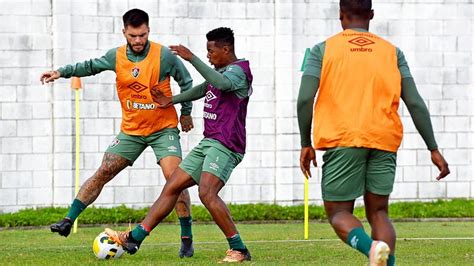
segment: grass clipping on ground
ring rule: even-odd
[[[392,203],[389,210],[391,219],[416,218],[470,218],[474,217],[474,200],[469,200],[457,199],[448,201],[443,200],[439,200],[431,202],[402,202]],[[228,206],[235,221],[280,221],[303,220],[304,216],[303,205],[289,206],[283,206],[272,204],[229,204]],[[80,215],[80,224],[108,224],[133,223],[140,222],[147,214],[149,208],[133,209],[123,205],[112,208],[103,208],[89,207]],[[66,215],[68,210],[67,208],[61,208],[47,207],[49,208],[25,209],[14,213],[0,214],[0,227],[33,226],[44,226],[58,221]],[[207,222],[212,221],[212,218],[207,210],[202,206],[196,205],[192,207],[192,216],[194,221],[203,222]],[[312,220],[322,220],[326,218],[323,206],[310,205],[309,210],[309,218]],[[363,207],[357,207],[354,212],[357,217],[361,218],[365,218],[365,212]],[[175,222],[178,220],[174,210],[165,220],[165,222]]]

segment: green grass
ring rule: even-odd
[[[392,219],[417,218],[451,218],[474,217],[474,200],[456,199],[448,201],[440,200],[429,202],[399,202],[390,204],[390,215]],[[240,205],[230,204],[228,206],[235,221],[261,221],[284,220],[303,220],[303,206],[281,206],[273,204],[244,204]],[[68,208],[51,208],[25,209],[15,213],[0,214],[0,227],[33,226],[37,226],[48,225],[62,219],[68,213]],[[81,224],[94,224],[140,222],[147,214],[149,208],[135,209],[128,208],[124,206],[120,206],[112,208],[96,208],[92,207],[88,208],[81,214],[80,219]],[[193,221],[212,221],[212,218],[207,210],[202,206],[192,206]],[[309,210],[309,218],[315,220],[325,220],[326,218],[323,206],[310,205]],[[364,209],[361,207],[355,208],[355,215],[361,218],[365,217]],[[173,222],[177,220],[176,212],[172,212],[165,220],[165,222]]]
[[[223,255],[228,246],[219,229],[213,224],[198,224],[193,227],[196,253],[193,258],[179,259],[177,253],[179,246],[179,226],[174,224],[165,224],[157,227],[143,244],[139,252],[133,256],[126,254],[114,261],[100,261],[95,258],[91,249],[92,241],[98,233],[102,231],[104,227],[95,227],[79,228],[78,233],[65,238],[53,234],[46,228],[27,230],[0,230],[0,238],[3,244],[0,253],[0,264],[29,265],[87,265],[91,264],[98,265],[112,264],[125,265],[166,265],[187,264],[204,265],[215,264]],[[245,264],[277,265],[367,265],[367,259],[338,240],[328,224],[311,222],[310,227],[310,241],[301,241],[304,227],[301,223],[263,224],[237,224],[242,236],[253,256],[252,262]],[[397,249],[397,265],[472,265],[474,258],[474,222],[408,222],[395,224],[398,236]],[[113,229],[126,229],[120,226]],[[469,239],[451,239],[453,238],[471,238]]]

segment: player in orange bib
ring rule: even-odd
[[[124,26],[123,33],[127,41],[126,45],[109,50],[103,57],[59,68],[58,70],[45,72],[41,75],[40,80],[47,83],[59,78],[80,77],[94,75],[106,70],[110,70],[116,72],[116,84],[118,96],[122,107],[122,116],[121,131],[106,150],[102,163],[97,172],[83,184],[66,217],[58,223],[51,225],[51,231],[67,237],[70,233],[71,225],[85,208],[96,200],[105,184],[114,178],[117,174],[135,161],[147,146],[151,146],[155,154],[156,160],[163,172],[164,177],[168,179],[181,161],[181,148],[179,139],[178,120],[177,113],[174,107],[159,108],[152,98],[150,93],[151,89],[157,89],[167,96],[171,96],[170,75],[174,78],[183,92],[192,87],[192,79],[181,61],[167,48],[157,43],[148,41],[149,31],[149,18],[147,13],[138,9],[132,9],[125,13],[123,17]],[[190,193],[186,190],[181,193],[175,208],[180,220],[182,244],[179,253],[180,257],[193,257],[194,250],[192,242]],[[190,101],[182,104],[180,123],[183,131],[188,132],[193,126],[192,119],[190,115],[192,106]]]
[[[396,153],[400,145],[403,133],[402,126],[398,113],[400,98],[404,101],[413,119],[415,125],[431,153],[432,162],[441,170],[437,180],[444,178],[449,172],[448,165],[439,151],[434,136],[428,111],[416,88],[403,53],[389,42],[368,31],[370,21],[374,16],[371,0],[340,0],[340,18],[343,31],[314,46],[305,66],[298,98],[298,118],[302,146],[300,158],[300,165],[302,172],[311,176],[310,163],[316,164],[314,149],[324,150],[321,186],[325,209],[330,223],[341,240],[368,257],[371,265],[395,265],[395,231],[388,217],[388,208],[389,196],[393,188],[396,166]],[[362,195],[364,199],[367,219],[372,229],[371,238],[366,234],[361,223],[353,214],[355,199]],[[313,146],[311,142],[311,123],[313,119]],[[314,99],[319,87],[319,92],[315,105]]]

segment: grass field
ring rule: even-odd
[[[103,230],[103,227],[79,228],[78,233],[70,235],[67,239],[50,233],[48,228],[25,230],[0,230],[0,238],[3,244],[0,250],[0,264],[28,265],[56,265],[60,264],[77,265],[112,263],[120,265],[155,265],[159,264],[166,265],[186,264],[203,265],[214,264],[223,257],[228,245],[215,224],[199,224],[194,226],[195,254],[193,258],[180,259],[177,255],[179,247],[179,225],[165,224],[158,227],[144,243],[138,253],[132,256],[127,254],[114,261],[100,261],[95,258],[91,249],[92,242],[96,235]],[[253,260],[246,264],[292,265],[367,265],[366,258],[339,241],[327,223],[310,223],[310,240],[303,241],[303,225],[299,223],[285,223],[283,224],[239,224],[238,227],[244,240],[252,253]],[[398,236],[397,249],[397,265],[474,265],[474,222],[406,222],[395,224]],[[126,229],[114,226],[113,229]]]

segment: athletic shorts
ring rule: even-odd
[[[130,161],[130,165],[133,165],[134,161],[137,159],[147,146],[151,146],[155,155],[157,163],[163,158],[169,156],[175,156],[181,158],[182,154],[180,143],[179,130],[176,128],[165,128],[146,137],[128,135],[123,132],[120,132],[107,149],[106,152],[116,154]]]
[[[213,139],[205,138],[185,157],[185,158],[179,165],[180,168],[191,176],[196,183],[199,184],[202,172],[208,172],[218,177],[225,184],[228,180],[233,170],[243,159],[243,155],[239,153],[233,152],[224,146],[218,141]]]
[[[348,201],[353,200],[365,194],[366,191],[379,195],[389,195],[392,191],[395,177],[396,163],[396,153],[374,149],[346,147],[338,147],[326,151],[323,156],[322,177],[321,185],[322,189],[322,197],[324,201]]]

